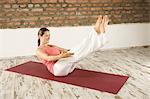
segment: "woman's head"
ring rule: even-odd
[[[38,32],[38,47],[41,43],[45,44],[49,42],[50,36],[49,30],[46,28],[41,28]]]

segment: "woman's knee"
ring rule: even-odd
[[[54,76],[67,76],[68,74],[68,72],[61,70],[57,71],[54,71]]]

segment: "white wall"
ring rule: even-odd
[[[39,29],[40,28],[22,28],[20,29],[0,29],[0,58],[4,58],[9,57],[19,56],[34,55],[37,47],[37,33]],[[109,41],[109,43],[105,45],[103,49],[118,48],[135,46],[139,46],[150,45],[150,31],[149,29],[150,23],[141,23],[143,24],[137,23],[133,23],[135,24],[121,24],[109,25],[107,32]],[[50,43],[55,44],[62,47],[69,48],[81,42],[84,37],[87,33],[89,33],[91,26],[80,26],[78,27],[49,27],[51,34],[51,36]]]
[[[150,41],[150,33],[149,31],[150,23],[141,24],[139,23],[131,23],[133,24],[129,23],[131,24],[120,24],[112,25],[109,27],[108,36],[110,41],[109,44],[106,45],[105,48],[117,48],[128,47],[139,46],[150,45],[149,39]]]

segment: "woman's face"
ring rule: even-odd
[[[42,42],[47,43],[49,42],[50,36],[50,32],[49,31],[45,31],[44,35],[42,36],[41,37]]]

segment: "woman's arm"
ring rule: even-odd
[[[55,56],[51,56],[41,51],[41,49],[38,49],[36,52],[36,56],[42,59],[49,61],[54,61],[58,60],[62,58],[66,58],[71,56],[75,54],[73,53],[68,53],[61,51],[61,53],[60,54]]]
[[[42,59],[49,61],[55,61],[60,59],[61,58],[61,54],[54,56],[50,56],[47,54],[43,52],[39,49],[36,51],[36,56]]]
[[[66,48],[59,47],[55,45],[50,45],[57,48],[62,51],[65,51],[66,52],[70,50],[71,49],[64,49]]]

